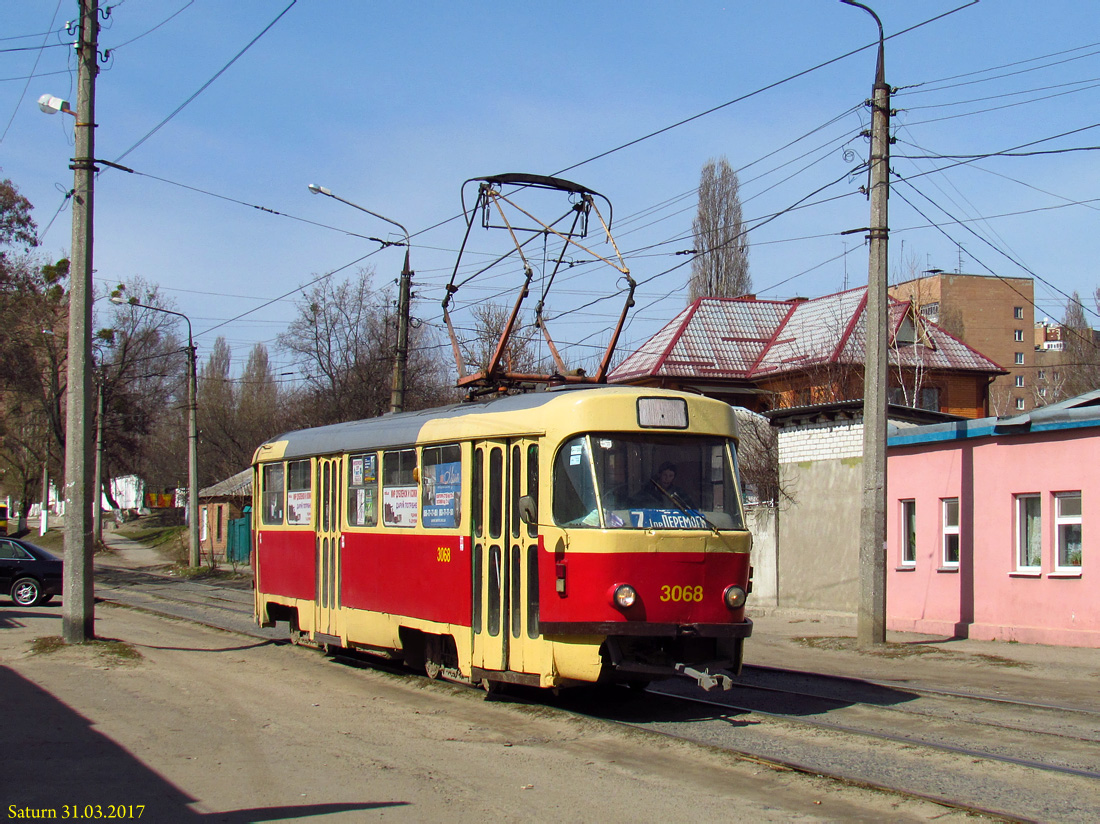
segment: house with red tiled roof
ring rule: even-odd
[[[665,387],[699,392],[759,412],[862,398],[865,344],[866,287],[813,299],[759,300],[754,297],[697,299],[615,368],[609,375],[609,382]],[[890,298],[888,306],[890,403],[977,419],[988,414],[988,384],[1006,371],[918,313],[911,302]]]

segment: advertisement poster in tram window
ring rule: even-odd
[[[375,490],[372,486],[356,489],[356,510],[354,523],[358,525],[372,525],[376,522],[375,499]]]
[[[418,503],[418,486],[399,486],[397,487],[384,487],[382,500],[384,516],[384,522],[385,526],[412,527],[417,525]]]
[[[377,473],[377,455],[369,455],[357,456],[351,459],[351,486],[362,486],[376,481]]]
[[[293,525],[308,525],[311,520],[311,490],[293,491],[287,493],[287,523]]]
[[[431,528],[453,528],[458,525],[461,502],[461,462],[453,462],[426,466],[422,480],[423,488],[423,526]]]

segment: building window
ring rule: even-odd
[[[1024,365],[1024,353],[1018,351],[1015,355],[1015,365]]]
[[[914,500],[901,500],[901,566],[915,566],[916,560],[916,517]]]
[[[942,566],[954,568],[959,566],[960,552],[959,513],[959,499],[955,498],[941,499],[942,507],[942,521],[943,545]]]
[[[1082,564],[1082,500],[1080,491],[1056,494],[1055,501],[1056,569],[1078,571]]]
[[[1015,408],[1018,410],[1025,410],[1025,400],[1022,398],[1015,398]]]
[[[1035,494],[1016,495],[1016,570],[1021,571],[1038,571],[1041,566],[1041,497]]]
[[[1041,369],[1037,371],[1037,379],[1041,381],[1046,379],[1046,375],[1045,370]]]
[[[1019,320],[1024,318],[1024,308],[1018,306],[1014,308],[1014,318]]]
[[[921,306],[920,311],[922,316],[934,323],[938,323],[940,312],[940,306],[939,302],[931,302]]]
[[[1023,335],[1023,331],[1019,329],[1014,330],[1014,340],[1017,342],[1022,342],[1024,339]]]
[[[938,387],[925,387],[920,390],[918,408],[933,411],[940,411],[940,391]]]
[[[1015,378],[1015,386],[1022,389],[1025,385],[1024,376],[1018,374]]]

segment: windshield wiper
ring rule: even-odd
[[[701,511],[692,507],[686,502],[676,493],[668,490],[663,487],[655,480],[651,478],[649,481],[653,487],[666,497],[683,513],[690,516],[696,516],[703,520],[706,524],[717,537],[721,535],[716,525],[709,520]]]

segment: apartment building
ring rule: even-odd
[[[989,390],[990,415],[1007,415],[1030,410],[1036,406],[1038,370],[1035,340],[1034,287],[1032,279],[1027,278],[948,273],[932,270],[922,277],[893,285],[888,290],[893,297],[912,301],[923,316],[1002,367],[1008,373],[994,379]]]

